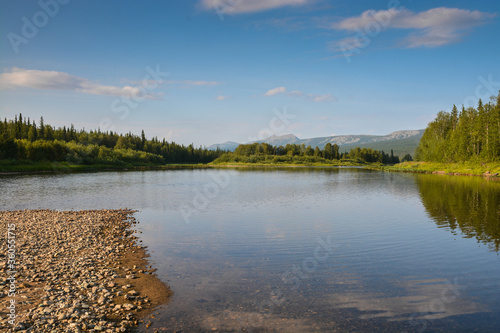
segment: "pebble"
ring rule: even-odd
[[[140,297],[138,292],[130,289],[131,285],[120,286],[114,279],[119,276],[116,265],[122,252],[136,247],[137,238],[130,229],[135,222],[130,209],[117,210],[77,211],[28,210],[20,211],[0,211],[0,222],[16,225],[16,282],[19,296],[26,300],[26,294],[31,295],[28,309],[19,314],[14,328],[5,316],[0,317],[0,332],[6,332],[128,332],[132,332],[139,320],[133,310],[137,311]],[[5,294],[8,285],[5,277],[10,269],[7,265],[8,260],[7,253],[3,252],[0,256],[0,305],[4,310],[10,300]],[[124,268],[126,279],[136,279],[137,266]],[[113,297],[125,294],[127,298],[124,304],[113,304]],[[1,232],[0,237],[0,244],[7,244],[7,232]],[[111,315],[122,319],[112,321],[107,319]]]

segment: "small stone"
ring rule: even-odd
[[[132,296],[138,296],[139,294],[138,292],[134,290],[130,290],[129,292],[128,290],[128,294]]]

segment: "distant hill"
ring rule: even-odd
[[[408,153],[414,156],[415,151],[423,134],[424,130],[409,130],[397,131],[384,136],[376,135],[346,135],[300,139],[294,135],[290,134],[279,136],[272,136],[263,140],[255,141],[260,143],[265,142],[277,146],[289,144],[303,144],[306,146],[311,145],[312,148],[318,147],[322,149],[327,143],[336,144],[340,147],[340,152],[348,151],[353,148],[358,147],[365,148],[371,148],[377,150],[383,150],[388,153],[392,149],[395,155],[402,157]],[[228,141],[222,144],[214,145],[207,148],[215,150],[217,147],[232,151],[240,144]]]
[[[253,142],[257,142],[261,143],[265,142],[274,146],[280,146],[280,145],[284,146],[287,144],[300,144],[302,140],[299,139],[299,138],[292,134],[285,134],[287,135],[277,136],[273,135],[263,140],[255,141]]]
[[[207,148],[207,149],[212,150],[217,150],[217,148],[221,149],[222,150],[226,150],[233,151],[238,147],[239,143],[230,141],[226,141],[226,142],[219,144],[214,144],[208,147]]]

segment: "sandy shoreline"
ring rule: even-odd
[[[2,226],[0,260],[0,331],[39,332],[134,332],[139,322],[149,323],[145,317],[158,306],[167,302],[172,293],[157,277],[146,259],[147,255],[145,249],[139,246],[131,228],[136,223],[132,210],[118,210],[70,211],[33,210],[15,211],[0,211],[0,221]]]

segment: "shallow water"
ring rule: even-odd
[[[391,331],[404,332],[461,331],[500,332],[500,184],[478,178],[388,173],[351,168],[295,168],[288,169],[187,170],[15,176],[0,176],[0,209],[50,208],[67,209],[131,208],[140,210],[137,214],[143,244],[148,246],[159,277],[170,285],[175,294],[171,302],[156,313],[157,318],[149,330],[194,332],[198,331],[295,332],[380,332]]]

